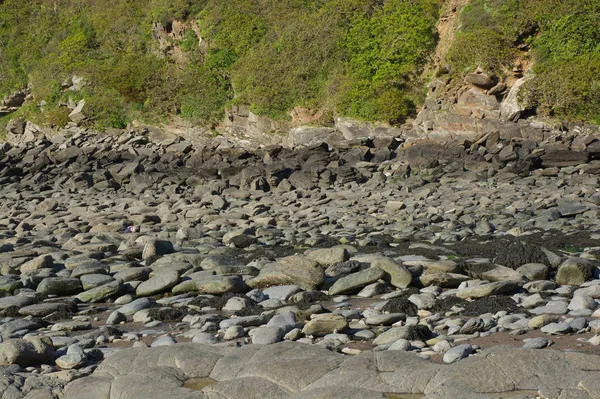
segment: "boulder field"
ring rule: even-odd
[[[0,397],[21,399],[212,398],[401,398],[405,395],[429,398],[600,398],[600,247],[598,139],[573,135],[553,136],[541,141],[505,139],[496,134],[484,134],[476,140],[447,143],[406,141],[404,137],[386,137],[292,147],[270,146],[252,150],[239,148],[219,137],[198,146],[178,137],[157,139],[147,129],[98,134],[72,127],[51,137],[27,136],[18,144],[2,144],[0,155]]]

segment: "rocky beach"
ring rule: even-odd
[[[344,139],[333,129],[306,128],[287,138],[294,145],[245,149],[221,136],[196,142],[146,129],[99,133],[71,126],[48,137],[31,124],[16,125],[0,149],[0,395],[2,399],[269,398],[428,398],[495,398],[600,399],[600,227],[599,214],[600,131],[543,129],[536,139],[487,133],[470,140],[423,140],[395,130],[373,138]]]

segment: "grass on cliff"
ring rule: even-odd
[[[502,77],[520,62],[534,62],[534,78],[526,83],[521,100],[536,108],[539,113],[561,118],[600,122],[600,2],[593,0],[473,0],[461,11],[459,29],[448,55],[448,61],[455,73],[460,75],[473,70],[479,66]]]
[[[328,110],[343,116],[400,123],[415,112],[423,97],[422,71],[435,47],[439,0],[292,0],[277,2],[262,0],[151,0],[139,1],[115,0],[4,0],[0,5],[0,96],[29,85],[37,104],[44,102],[43,107],[35,106],[18,114],[48,125],[60,126],[67,122],[65,103],[86,99],[85,113],[91,117],[88,123],[100,127],[123,127],[134,117],[160,122],[165,116],[177,115],[196,123],[210,123],[222,119],[225,109],[232,104],[248,104],[253,112],[276,118],[287,118],[290,110],[298,106]],[[81,91],[69,91],[63,83],[74,75],[83,77],[86,82]],[[161,23],[169,34],[159,43],[154,26]],[[178,23],[184,24],[183,33],[169,31]]]

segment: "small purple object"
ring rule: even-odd
[[[140,232],[141,228],[142,227],[138,225],[136,226],[130,226],[126,227],[123,231],[125,233],[135,233]]]

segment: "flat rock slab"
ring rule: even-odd
[[[421,358],[414,353],[398,351],[363,352],[355,356],[347,356],[316,346],[291,342],[269,345],[249,345],[239,348],[210,346],[191,343],[151,348],[135,348],[123,350],[107,358],[91,376],[73,381],[66,388],[63,399],[80,399],[83,392],[88,399],[112,399],[121,398],[140,399],[168,397],[172,399],[209,398],[216,397],[230,399],[242,397],[253,398],[370,398],[384,399],[384,392],[398,394],[421,394],[428,398],[486,398],[488,393],[507,393],[520,390],[555,389],[576,391],[583,398],[593,398],[600,373],[600,360],[598,356],[575,353],[564,353],[547,349],[537,350],[500,346],[491,348],[449,365],[435,364]],[[184,386],[186,379],[209,378],[214,382],[195,391]]]

